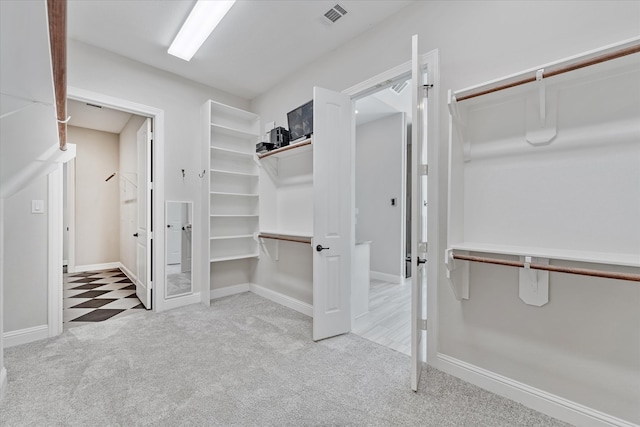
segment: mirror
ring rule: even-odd
[[[192,221],[193,207],[192,202],[166,201],[166,234],[165,238],[166,250],[166,275],[165,298],[175,297],[192,293],[192,252],[193,248],[192,239]]]

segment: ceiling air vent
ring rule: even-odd
[[[389,88],[395,93],[398,94],[400,94],[404,88],[408,85],[408,81],[404,81],[404,82],[394,84],[394,85]]]
[[[347,12],[343,7],[338,4],[337,3],[334,7],[327,11],[324,15],[324,17],[332,23],[334,23],[339,19],[345,15],[347,14]]]

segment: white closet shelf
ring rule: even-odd
[[[640,254],[634,253],[622,253],[600,252],[551,248],[503,245],[485,243],[465,242],[452,244],[449,249],[473,252],[480,252],[496,254],[520,256],[527,256],[550,259],[614,265],[636,267],[640,267]]]
[[[233,171],[217,169],[211,169],[210,172],[213,173],[231,175],[238,176],[253,177],[257,177],[260,175],[253,173],[248,173]]]
[[[252,234],[245,234],[243,235],[238,235],[222,236],[218,236],[210,237],[210,240],[226,240],[241,239],[252,238],[255,236]]]
[[[251,153],[225,148],[214,146],[210,146],[211,149],[214,150],[230,154],[252,157],[256,154],[255,153]]]
[[[216,196],[225,196],[252,197],[257,197],[260,195],[256,194],[237,193],[221,192],[210,192],[211,195]]]
[[[210,100],[210,106],[212,115],[219,116],[233,117],[234,118],[247,121],[255,121],[260,118],[257,114],[244,110],[224,104],[220,103],[216,101]]]
[[[256,214],[210,214],[210,217],[219,218],[257,218],[260,216]]]
[[[311,138],[277,149],[271,151],[263,154],[258,154],[258,158],[262,159],[270,157],[279,158],[279,159],[288,157],[306,152],[312,150],[312,139]]]
[[[210,262],[219,262],[244,259],[257,258],[259,257],[259,253],[252,253],[248,254],[244,254],[231,256],[221,257],[215,257],[210,259]]]
[[[211,123],[211,127],[212,131],[229,136],[242,138],[257,137],[261,136],[258,133],[230,127],[214,123]]]

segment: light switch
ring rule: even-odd
[[[31,210],[32,214],[44,214],[44,201],[42,200],[32,200],[32,208]]]

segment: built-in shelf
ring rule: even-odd
[[[211,149],[214,150],[231,154],[238,155],[253,157],[255,154],[253,153],[236,150],[214,146],[210,146]]]
[[[290,234],[278,233],[264,232],[260,232],[258,235],[259,238],[293,242],[310,244],[312,239],[312,235]]]
[[[260,195],[256,194],[237,193],[221,192],[210,192],[211,195],[218,196],[229,196],[248,197],[257,197]]]
[[[223,236],[219,236],[211,237],[210,240],[224,240],[239,239],[252,238],[255,236],[252,234],[245,234],[243,235],[239,235]]]
[[[222,257],[215,257],[210,259],[210,262],[219,262],[237,260],[247,259],[254,258],[258,258],[260,254],[256,253],[252,253],[250,254],[246,254],[230,256]]]
[[[211,173],[221,174],[237,176],[250,177],[257,177],[260,175],[253,173],[248,173],[233,171],[217,169],[210,169]]]
[[[534,247],[503,245],[485,243],[465,242],[450,245],[450,249],[463,251],[488,253],[505,255],[526,256],[559,260],[573,261],[614,265],[640,267],[640,254],[618,253],[609,253],[563,249]]]
[[[256,137],[256,138],[260,135],[254,132],[234,128],[218,124],[212,123],[211,127],[213,131],[226,135],[239,138]]]
[[[258,154],[258,158],[262,159],[270,157],[277,158],[283,158],[291,156],[300,154],[304,152],[311,151],[312,147],[312,139],[310,138],[293,144],[261,154]]]

